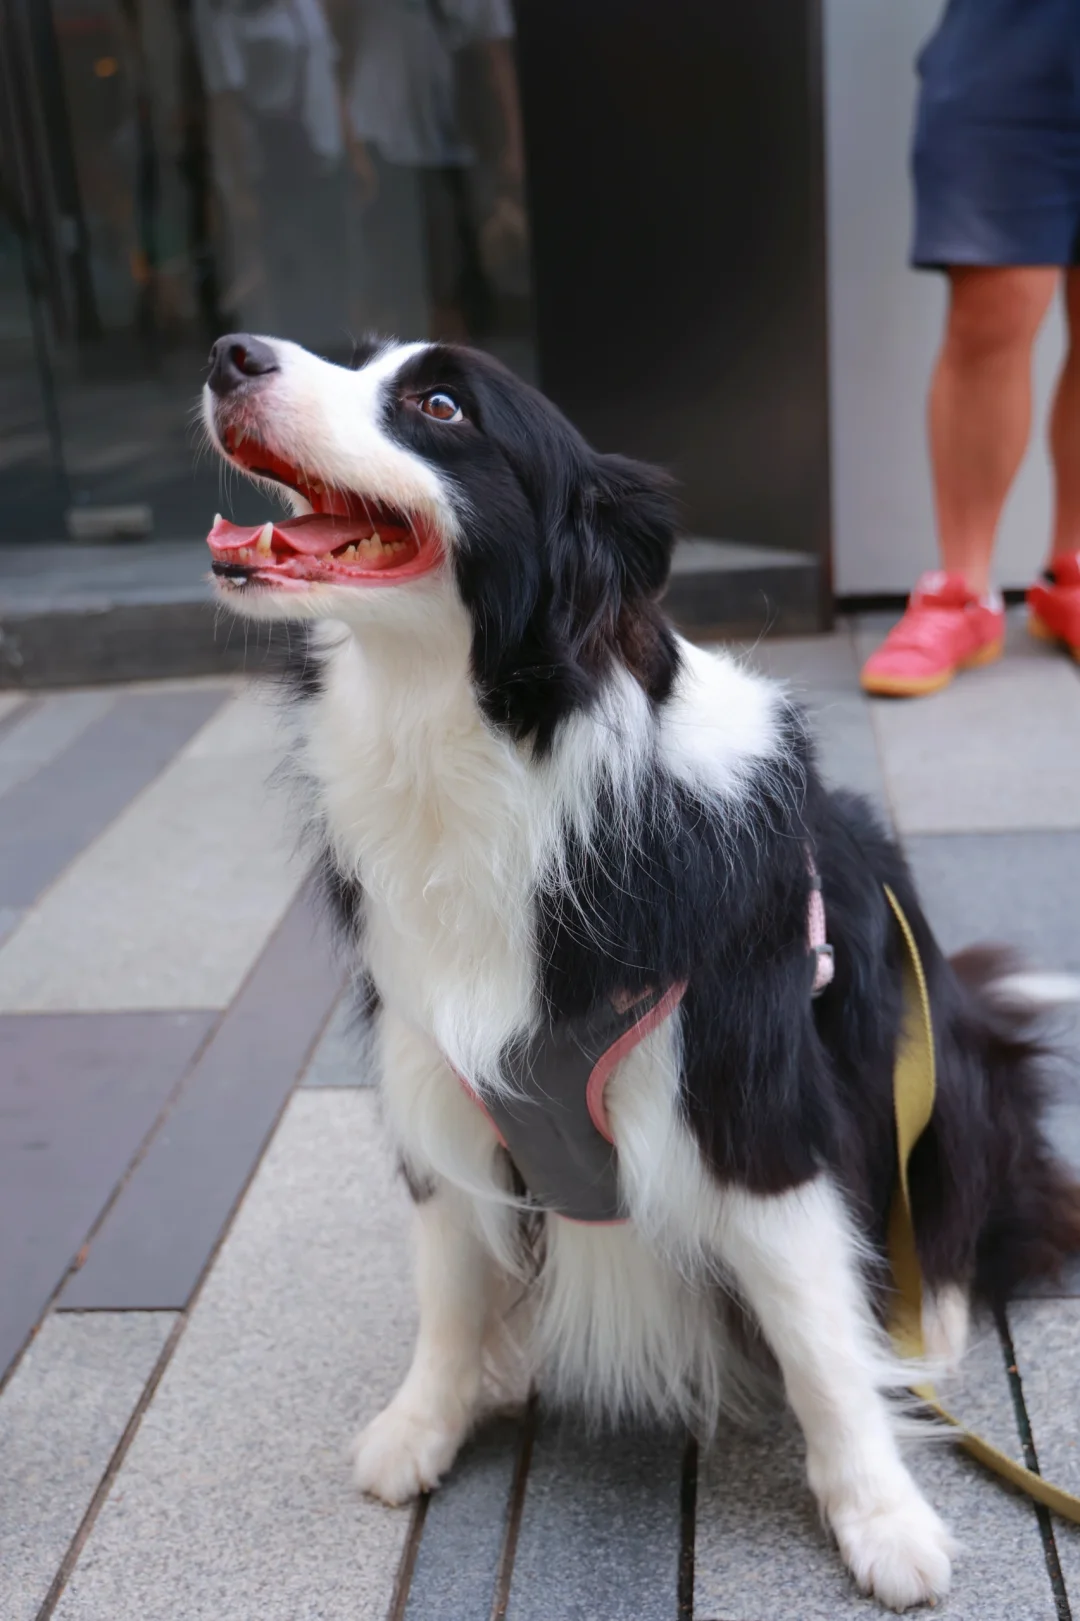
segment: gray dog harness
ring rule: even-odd
[[[543,1025],[532,1039],[512,1051],[507,1065],[513,1084],[512,1095],[483,1098],[462,1078],[466,1091],[488,1116],[536,1206],[574,1221],[593,1224],[617,1223],[627,1219],[619,1188],[617,1157],[605,1107],[604,1090],[613,1068],[678,1007],[687,986],[681,983],[667,989],[652,988],[634,1000],[622,994],[579,1017]],[[828,945],[820,879],[810,859],[811,888],[807,935],[815,966],[811,995],[816,996],[833,980],[833,949]]]
[[[470,1096],[486,1111],[536,1206],[578,1222],[602,1224],[626,1220],[619,1191],[617,1161],[604,1100],[605,1083],[614,1067],[676,1008],[686,987],[680,984],[666,991],[650,990],[633,1002],[607,1003],[581,1017],[544,1025],[531,1040],[513,1051],[507,1066],[513,1081],[513,1095],[482,1099],[465,1083]]]

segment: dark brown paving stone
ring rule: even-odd
[[[83,1268],[69,1280],[59,1302],[61,1309],[169,1309],[185,1307],[263,1150],[283,1106],[340,993],[344,971],[331,952],[327,931],[306,886],[286,915],[192,1071],[176,1101],[93,1241]]]
[[[15,908],[29,906],[43,889],[114,820],[135,795],[159,774],[178,750],[205,724],[229,694],[226,687],[209,686],[195,690],[126,694],[56,758],[0,798],[0,905]]]
[[[680,1537],[680,1493],[684,1437],[643,1431],[586,1437],[579,1417],[542,1419],[533,1449],[507,1612],[507,1621],[660,1621],[672,1621],[676,1613]]]
[[[0,1377],[22,1346],[217,1016],[214,1012],[10,1015],[0,1017],[0,1303]]]

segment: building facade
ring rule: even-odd
[[[477,342],[547,390],[598,446],[661,461],[681,481],[685,533],[746,560],[790,561],[805,622],[824,623],[831,593],[899,592],[934,555],[923,433],[924,395],[944,305],[940,280],[906,268],[910,205],[907,159],[917,48],[935,24],[941,0],[774,0],[759,6],[683,0],[0,0],[0,541],[141,535],[196,540],[215,510],[253,518],[259,501],[227,480],[202,446],[193,414],[212,338],[229,329],[281,333],[347,364],[355,336],[370,332]],[[1035,448],[1006,517],[1002,584],[1023,583],[1050,499],[1045,460]],[[1051,323],[1039,354],[1043,395],[1061,345],[1060,324]]]

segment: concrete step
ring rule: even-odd
[[[812,554],[777,550],[701,537],[686,537],[676,547],[665,606],[680,630],[693,640],[704,641],[729,638],[754,639],[762,636],[811,634],[830,627],[831,605],[820,560]]]
[[[213,604],[206,583],[206,555],[202,543],[193,540],[105,545],[51,544],[0,547],[0,687],[48,688],[90,683],[259,670],[280,628],[236,621]],[[693,537],[678,543],[665,605],[680,629],[695,640],[813,632],[825,626],[824,593],[819,560],[809,555]]]

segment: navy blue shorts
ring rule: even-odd
[[[941,23],[921,52],[917,65],[921,80],[912,159],[916,205],[912,261],[920,267],[1034,265],[1068,266],[1080,263],[1080,0],[950,0]]]

